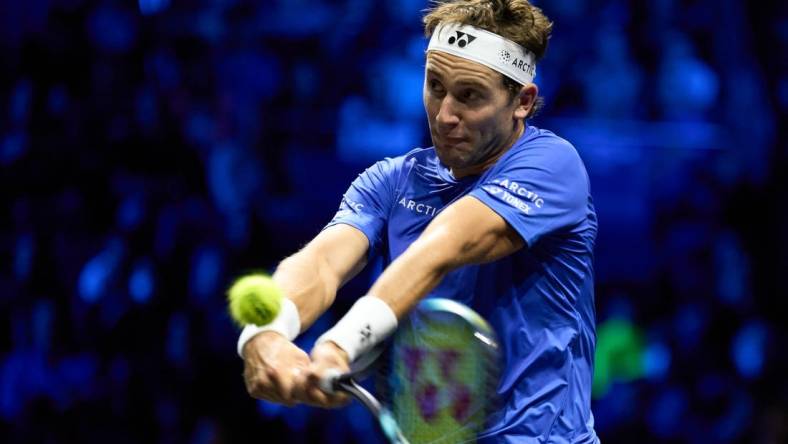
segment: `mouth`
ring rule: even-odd
[[[447,147],[451,147],[456,146],[466,141],[466,139],[464,138],[448,137],[440,137],[439,135],[438,141],[443,145]]]

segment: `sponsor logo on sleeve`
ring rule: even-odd
[[[531,214],[532,210],[531,206],[519,198],[513,195],[506,190],[501,188],[490,185],[484,185],[482,188],[489,192],[492,195],[498,197],[502,201],[518,209],[527,215]]]
[[[495,179],[491,182],[495,185],[486,185],[482,187],[492,195],[497,197],[506,203],[516,208],[529,215],[535,211],[534,208],[541,209],[544,204],[544,200],[536,193],[521,185],[514,181],[507,179]]]
[[[352,200],[346,196],[343,196],[343,201],[342,203],[348,207],[356,212],[361,212],[364,207],[364,205],[360,203],[356,202]],[[340,205],[340,209],[342,209],[342,205]]]

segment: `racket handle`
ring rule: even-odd
[[[322,391],[329,394],[334,394],[337,390],[337,384],[342,374],[338,369],[328,369],[319,382],[319,386]]]

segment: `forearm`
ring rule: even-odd
[[[322,347],[332,347],[331,342],[344,351],[348,360],[352,360],[369,350],[375,344],[384,339],[396,329],[398,322],[451,271],[464,265],[493,261],[513,253],[523,247],[523,241],[501,217],[475,198],[464,197],[442,211],[408,249],[389,265],[371,288],[368,296],[360,298],[343,318],[316,342]]]
[[[301,331],[305,330],[333,303],[337,291],[341,283],[338,278],[331,273],[326,263],[317,255],[310,251],[308,247],[287,258],[280,263],[272,277],[282,290],[285,296],[294,302],[297,308],[301,324]]]
[[[348,225],[338,224],[325,229],[300,251],[282,261],[273,276],[274,281],[281,287],[285,296],[295,304],[300,320],[300,330],[304,331],[333,303],[338,289],[361,270],[365,266],[368,243],[366,236],[359,230]]]
[[[441,242],[439,230],[433,230],[433,234],[425,232],[398,258],[388,267],[371,288],[368,295],[360,298],[334,327],[318,338],[315,350],[324,350],[328,347],[334,355],[340,355],[346,362],[351,362],[389,335],[396,329],[399,319],[403,318],[417,302],[436,286],[451,267],[447,252],[449,249],[435,249],[435,244]]]
[[[437,286],[447,273],[464,265],[490,262],[513,253],[523,247],[523,241],[503,220],[479,201],[471,197],[466,197],[451,206],[438,215],[417,240],[399,257],[389,266],[370,289],[370,294],[384,300],[391,308],[399,320],[421,299]]]
[[[416,241],[384,271],[371,288],[369,293],[381,299],[389,305],[399,320],[421,299],[437,286],[446,274],[454,268],[449,257],[452,248],[447,245],[441,245],[439,236],[425,233]]]

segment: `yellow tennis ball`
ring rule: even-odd
[[[281,290],[271,277],[263,274],[250,274],[237,279],[227,292],[230,315],[239,326],[244,326],[248,324],[254,324],[260,326],[268,324],[276,317],[280,310],[283,296]]]

